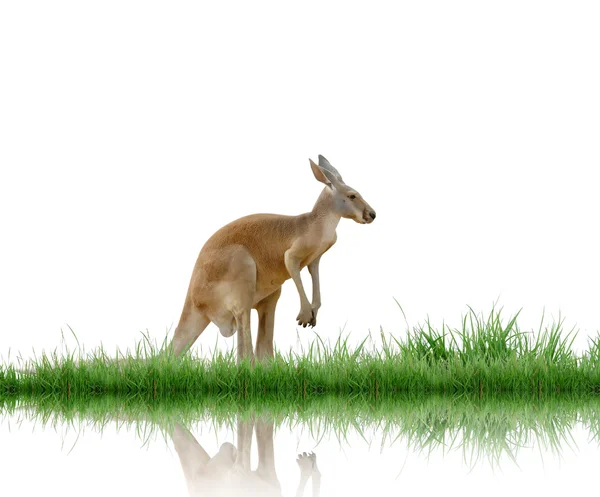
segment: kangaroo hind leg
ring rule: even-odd
[[[274,345],[273,347],[275,311],[278,300],[281,294],[281,287],[274,292],[259,302],[256,306],[259,318],[258,330],[256,344],[256,356],[258,360],[272,359],[274,356]]]
[[[252,346],[252,339],[250,323],[251,317],[251,308],[246,308],[234,313],[238,333],[237,337],[238,341],[237,346],[238,362],[245,359],[249,359],[253,364],[254,360],[254,356]]]
[[[258,466],[255,473],[262,479],[280,491],[280,485],[275,468],[274,443],[274,421],[259,416],[256,421],[255,427],[258,450]]]
[[[235,321],[235,327],[237,332],[238,360],[249,359],[253,363],[254,357],[252,348],[251,321],[251,311],[256,291],[257,268],[254,260],[246,248],[241,246],[237,246],[230,251],[229,266],[226,276],[219,284],[218,293],[221,297],[220,302],[221,309],[231,313]]]

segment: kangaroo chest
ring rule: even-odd
[[[309,264],[325,252],[336,242],[337,238],[336,229],[338,223],[326,223],[318,233],[318,235],[313,237],[307,247],[307,252],[302,260],[302,267],[303,267]]]
[[[337,238],[336,230],[339,222],[339,218],[335,216],[334,218],[326,219],[323,223],[322,227],[320,231],[319,244],[319,249],[323,249],[323,252],[332,246],[335,242]]]

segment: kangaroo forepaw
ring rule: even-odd
[[[302,309],[296,318],[299,325],[305,328],[308,325],[313,327],[316,323],[316,318],[314,310],[310,308],[306,309]]]
[[[298,454],[297,463],[302,473],[311,473],[316,465],[316,455],[312,451],[309,455],[305,452],[301,454]]]

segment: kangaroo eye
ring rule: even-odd
[[[356,197],[356,195],[352,194],[353,195],[349,195],[348,198],[352,200],[354,200]]]

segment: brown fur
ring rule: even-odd
[[[370,223],[375,217],[374,211],[357,192],[343,183],[339,174],[321,155],[319,166],[310,161],[316,179],[326,184],[312,211],[298,216],[287,216],[271,214],[255,214],[238,219],[221,228],[209,238],[201,250],[193,270],[182,314],[171,345],[177,356],[193,343],[212,320],[226,337],[238,332],[238,358],[253,358],[250,328],[250,310],[256,308],[259,314],[259,327],[255,353],[260,359],[273,356],[274,311],[284,282],[292,277],[300,296],[301,310],[296,320],[304,327],[316,325],[316,313],[321,305],[318,269],[320,258],[336,241],[335,229],[341,217],[350,218],[362,224]],[[312,304],[308,301],[298,272],[307,265],[313,281],[313,295]]]

